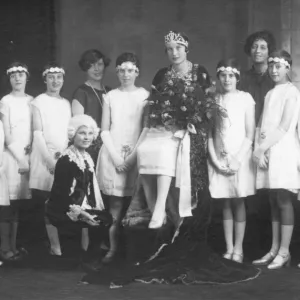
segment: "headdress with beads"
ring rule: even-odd
[[[165,41],[165,45],[166,45],[172,42],[183,45],[188,48],[189,43],[188,42],[180,33],[176,33],[172,31],[171,31],[164,37]]]

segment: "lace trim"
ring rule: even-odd
[[[69,147],[63,152],[62,156],[68,156],[71,163],[73,161],[78,167],[80,170],[84,172],[86,168],[85,160],[86,161],[87,161],[89,171],[93,173],[94,173],[94,163],[90,155],[86,152],[83,153],[79,152],[77,148],[73,145]]]

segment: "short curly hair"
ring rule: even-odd
[[[87,50],[82,54],[78,63],[82,71],[87,72],[85,71],[89,70],[92,65],[98,61],[102,59],[104,64],[105,68],[109,66],[111,60],[103,54],[103,53],[96,49],[91,49]]]
[[[266,30],[261,30],[263,31],[259,31],[255,32],[248,36],[245,42],[244,47],[244,51],[249,57],[251,54],[251,49],[253,45],[254,42],[258,40],[265,40],[268,46],[268,52],[269,54],[275,51],[276,49],[276,40],[274,36],[270,31]]]

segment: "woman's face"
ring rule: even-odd
[[[74,137],[74,141],[73,143],[75,147],[81,151],[82,151],[88,148],[92,144],[94,135],[94,132],[92,128],[84,126],[81,126],[77,131]]]
[[[268,56],[269,55],[268,50],[268,45],[266,41],[262,39],[258,39],[257,41],[256,39],[252,45],[251,50],[250,52],[253,63],[263,63],[267,62]]]
[[[49,73],[46,75],[45,82],[47,87],[47,91],[50,92],[54,93],[57,92],[59,93],[63,85],[64,81],[64,75],[61,73]]]
[[[25,91],[26,84],[27,80],[27,76],[26,72],[15,72],[10,75],[10,82],[13,91]]]
[[[122,87],[126,87],[133,86],[135,83],[135,81],[139,74],[139,72],[136,67],[132,62],[126,62],[119,66],[118,65],[117,75],[119,80]]]
[[[90,67],[87,71],[88,80],[89,79],[95,81],[101,81],[103,77],[105,69],[105,66],[102,58],[96,62],[90,66]]]
[[[236,90],[237,80],[236,76],[235,75],[232,71],[223,71],[221,72],[220,72],[218,77],[222,88],[224,92],[232,92]]]
[[[166,51],[171,64],[177,65],[183,63],[187,58],[186,47],[183,45],[179,44],[175,42],[171,42],[166,45]]]
[[[279,84],[287,82],[287,75],[289,71],[289,69],[285,64],[278,62],[268,63],[268,71],[270,76],[272,80],[275,84]]]

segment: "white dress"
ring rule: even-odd
[[[71,107],[69,101],[63,98],[50,97],[50,96],[44,93],[35,98],[32,102],[32,105],[37,108],[40,114],[43,128],[43,134],[49,153],[57,160],[59,155],[68,147],[68,127],[71,116]],[[45,191],[50,191],[53,183],[54,175],[50,173],[37,145],[34,139],[30,161],[31,165],[30,180],[30,188]]]
[[[142,130],[144,109],[146,105],[149,92],[142,88],[138,88],[137,90],[130,92],[121,91],[120,89],[115,89],[104,95],[104,101],[110,106],[110,120],[111,118],[110,133],[116,150],[123,158],[130,154],[135,147]],[[138,174],[137,167],[136,165],[127,172],[118,173],[114,166],[107,148],[103,145],[99,153],[96,170],[96,174],[100,189],[104,194],[117,196],[121,197],[126,196],[132,196],[136,186]]]
[[[1,99],[0,106],[0,112],[4,115],[6,115],[9,120],[10,131],[13,143],[17,142],[19,147],[24,150],[24,155],[26,152],[25,148],[31,145],[32,135],[32,131],[31,126],[32,122],[31,117],[31,103],[33,98],[27,95],[23,97],[18,97],[8,94]],[[9,191],[9,196],[10,200],[29,199],[31,198],[31,192],[29,188],[29,173],[21,174],[18,173],[19,167],[18,163],[9,150],[6,148],[3,155],[4,167],[7,179]],[[26,156],[29,162],[29,155]]]
[[[9,198],[8,185],[4,168],[3,163],[4,141],[4,132],[2,123],[0,120],[0,206],[8,206],[10,203]]]
[[[257,177],[256,181],[257,189],[261,189],[265,188],[270,189],[285,189],[295,193],[297,193],[300,188],[300,174],[298,170],[300,152],[299,139],[297,131],[297,124],[299,119],[300,103],[300,94],[297,88],[292,83],[288,82],[288,83],[278,85],[268,92],[265,99],[260,135],[258,143],[261,144],[266,136],[280,125],[281,120],[286,100],[290,98],[295,98],[297,101],[291,117],[291,122],[290,127],[282,139],[268,150],[269,161],[267,170],[257,167]]]
[[[221,162],[226,165],[229,164],[231,157],[234,157],[239,151],[246,136],[246,132],[245,119],[247,110],[253,108],[255,102],[250,94],[242,91],[236,91],[238,92],[225,95],[220,95],[220,105],[226,109],[228,117],[221,117],[214,130],[213,135],[214,146],[217,157]],[[208,162],[209,182],[209,188],[212,198],[240,198],[255,194],[255,175],[252,157],[253,152],[251,147],[245,156],[237,173],[231,176],[225,176],[220,173]]]

